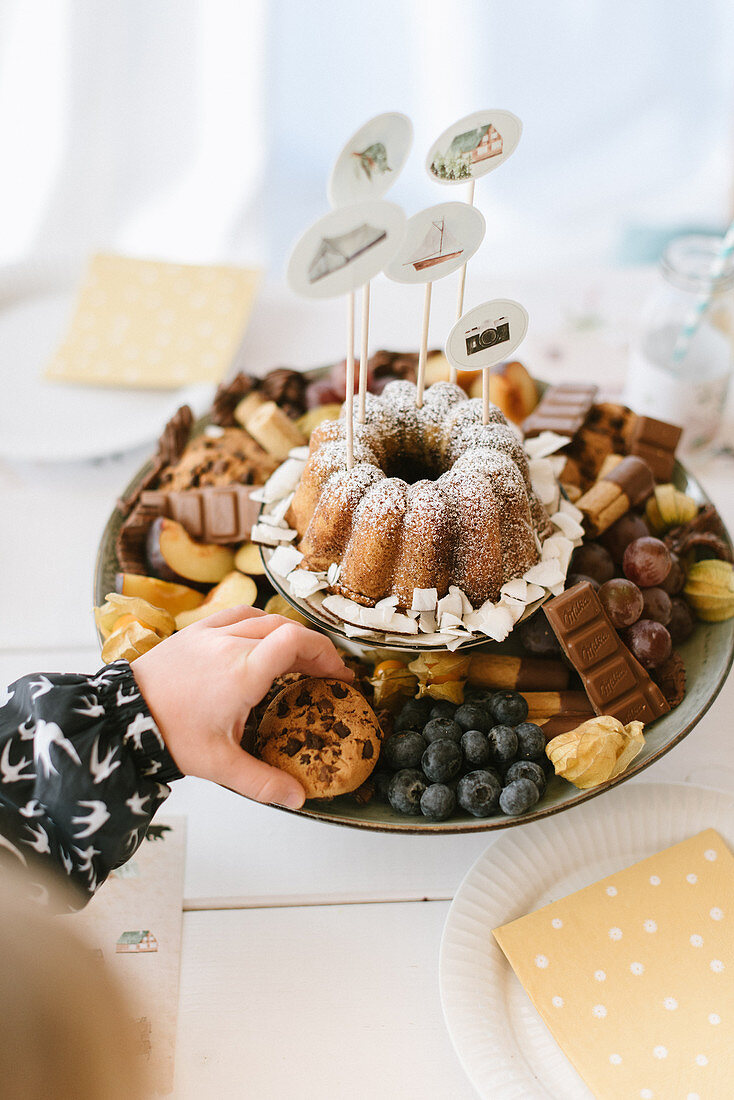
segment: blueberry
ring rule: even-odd
[[[501,784],[495,772],[486,769],[471,772],[463,777],[459,782],[457,788],[457,800],[460,807],[475,816],[480,817],[489,816],[498,809],[501,789]]]
[[[491,762],[491,757],[488,740],[486,734],[478,730],[467,730],[461,740],[461,745],[467,765],[473,768],[480,768]]]
[[[507,725],[495,725],[488,734],[488,742],[491,760],[503,770],[517,758],[518,750],[518,739],[514,729]]]
[[[373,773],[371,778],[374,784],[375,795],[374,796],[376,800],[382,803],[388,803],[388,790],[389,784],[392,778],[392,773],[386,771],[380,770]]]
[[[395,734],[384,743],[381,753],[381,758],[387,767],[395,771],[406,768],[418,768],[424,751],[426,747],[426,742],[422,735],[415,731],[408,731],[401,733]]]
[[[450,718],[432,718],[425,726],[423,730],[423,736],[428,743],[441,739],[449,739],[460,743],[464,731],[461,726]]]
[[[491,710],[496,724],[512,726],[525,722],[528,712],[528,705],[523,696],[516,692],[508,691],[503,691],[495,694],[491,703]]]
[[[435,700],[432,705],[425,721],[440,718],[453,718],[456,709],[456,705],[448,700]]]
[[[388,796],[391,807],[397,812],[414,815],[420,814],[420,800],[427,786],[425,779],[422,773],[416,769],[404,769],[394,774],[389,784],[388,791]]]
[[[499,799],[499,804],[502,812],[508,815],[516,815],[526,813],[540,798],[537,786],[530,778],[519,778],[512,781],[502,789]]]
[[[475,703],[465,703],[457,709],[453,719],[466,731],[471,729],[488,732],[493,723],[485,708]]]
[[[446,783],[456,778],[460,773],[463,762],[463,755],[460,747],[455,741],[447,739],[440,739],[430,743],[423,754],[421,761],[421,765],[425,776],[434,783]]]
[[[421,699],[409,699],[403,706],[394,721],[394,732],[402,732],[406,730],[420,730],[428,719],[431,706],[430,700],[423,698]]]
[[[526,760],[519,760],[511,765],[505,774],[505,783],[509,784],[518,779],[529,779],[537,786],[540,798],[544,794],[546,787],[546,777],[544,769],[537,763]]]
[[[546,758],[545,749],[546,742],[542,729],[534,723],[522,722],[514,728],[518,741],[518,754],[520,759],[537,761]]]
[[[453,790],[444,784],[434,783],[426,788],[420,799],[420,809],[424,816],[430,820],[435,821],[446,820],[454,811],[456,804],[456,797]]]

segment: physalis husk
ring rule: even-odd
[[[144,626],[148,627],[157,633],[161,639],[170,636],[175,631],[175,620],[169,612],[152,604],[141,597],[126,596],[115,593],[107,593],[103,606],[94,608],[95,619],[102,635],[106,639],[116,628],[117,621],[123,616],[130,616]]]
[[[418,678],[418,697],[428,696],[435,699],[445,699],[458,704],[463,703],[465,682],[468,675],[471,658],[466,656],[447,652],[423,654],[410,663],[409,668]]]
[[[406,697],[412,698],[415,693],[417,684],[416,677],[409,670],[407,666],[398,660],[386,660],[376,665],[369,681],[374,691],[374,706],[379,707],[388,707]]]
[[[644,746],[643,723],[634,721],[625,726],[612,716],[601,715],[587,721],[569,732],[557,735],[546,745],[546,754],[553,764],[556,775],[562,776],[581,789],[593,788],[617,776],[631,763]]]

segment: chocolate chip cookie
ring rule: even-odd
[[[305,678],[284,688],[269,705],[260,724],[256,740],[256,752],[264,760],[296,777],[304,787],[308,799],[329,799],[355,790],[368,778],[378,759],[381,741],[381,730],[376,716],[363,696],[354,688],[337,679]]]

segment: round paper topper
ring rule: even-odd
[[[286,278],[291,289],[300,295],[312,298],[328,298],[342,296],[360,287],[377,275],[391,258],[401,241],[406,219],[402,208],[392,203],[378,200],[370,200],[334,210],[322,217],[303,234],[294,247],[287,266]]]
[[[466,116],[445,130],[431,148],[426,160],[426,169],[434,181],[445,184],[454,184],[479,178],[500,166],[515,151],[522,132],[522,121],[509,111],[495,110],[482,110]]]
[[[508,359],[525,337],[528,325],[528,313],[516,300],[496,299],[481,304],[466,312],[455,324],[449,334],[446,345],[446,358],[459,371],[487,368]]]
[[[338,157],[332,170],[327,189],[329,201],[334,208],[370,198],[381,198],[397,179],[407,159],[413,140],[413,127],[409,118],[403,114],[388,112],[374,117],[362,126],[347,142]]]
[[[450,274],[467,262],[479,248],[485,234],[485,219],[477,208],[461,202],[448,202],[424,209],[411,217],[407,222],[399,248],[385,269],[385,274],[394,281],[414,284],[432,282]]]

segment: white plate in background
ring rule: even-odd
[[[20,266],[0,271],[0,457],[18,461],[75,461],[120,454],[158,438],[166,422],[181,404],[189,403],[198,415],[210,404],[213,390],[210,384],[173,390],[138,390],[53,383],[43,380],[43,372],[70,322],[76,297],[75,276],[67,269]]]
[[[502,834],[472,867],[459,888],[450,909],[442,937],[439,968],[442,1005],[449,1033],[463,1068],[483,1100],[593,1100],[592,1094],[553,1038],[492,935],[492,929],[527,914],[709,828],[715,828],[729,845],[734,848],[734,797],[724,792],[686,784],[652,784],[633,782],[608,793],[604,801],[584,804],[560,816],[536,821]]]

